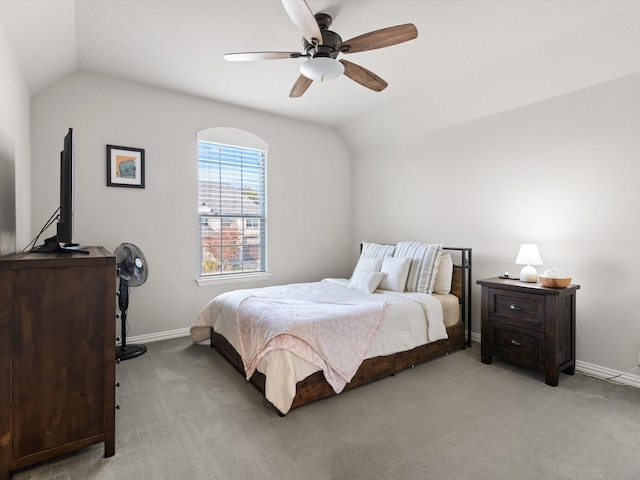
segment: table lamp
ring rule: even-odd
[[[537,270],[531,265],[542,265],[542,260],[537,245],[533,244],[522,244],[518,253],[515,263],[521,265],[526,265],[521,269],[520,276],[520,281],[532,283],[537,281]]]

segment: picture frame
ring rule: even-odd
[[[107,167],[107,186],[137,188],[145,188],[145,149],[110,145],[106,145]]]

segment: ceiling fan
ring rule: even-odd
[[[224,58],[229,61],[250,61],[295,58],[305,58],[309,59],[300,67],[301,73],[290,93],[290,97],[301,97],[314,80],[330,80],[343,74],[352,80],[378,93],[387,87],[387,82],[374,73],[363,67],[343,59],[337,60],[339,53],[347,54],[377,49],[402,43],[416,38],[418,34],[416,27],[411,23],[380,29],[343,41],[339,35],[329,29],[333,17],[324,13],[313,14],[305,0],[282,0],[283,5],[292,22],[303,34],[303,52],[250,52],[225,54]]]

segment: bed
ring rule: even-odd
[[[193,343],[208,342],[263,393],[265,398],[282,416],[294,408],[382,378],[430,359],[463,348],[471,343],[471,248],[446,248],[439,244],[426,244],[418,242],[400,242],[394,245],[367,243],[361,244],[361,255],[350,279],[326,279],[316,282],[231,291],[217,296],[202,309],[190,330]]]

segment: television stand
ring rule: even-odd
[[[65,254],[78,253],[89,254],[89,250],[84,247],[77,244],[67,244],[63,245],[59,243],[56,235],[46,239],[44,244],[34,248],[30,250],[30,252],[37,253],[46,253]]]

